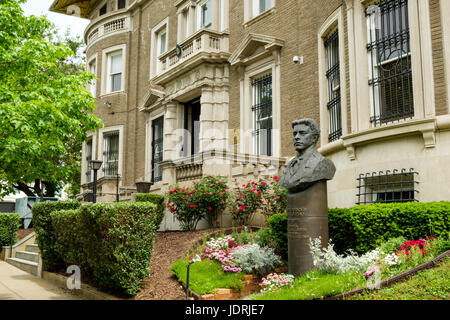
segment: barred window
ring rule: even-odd
[[[367,44],[370,73],[371,100],[372,110],[371,122],[376,126],[412,118],[414,114],[410,46],[410,32],[408,16],[408,0],[381,0],[370,6],[366,10],[369,43]]]
[[[400,172],[396,169],[391,172],[390,170],[363,174],[360,174],[358,180],[357,178],[358,184],[357,205],[363,204],[380,203],[403,202],[417,202],[418,190],[417,191],[418,179],[418,174],[412,167],[410,170],[402,169]]]
[[[338,30],[335,30],[326,40],[324,44],[326,53],[327,63],[327,69],[326,76],[328,84],[328,101],[327,106],[329,117],[329,142],[337,140],[342,136],[341,106],[340,73],[339,52],[339,43]]]
[[[160,117],[152,121],[152,141],[151,145],[152,149],[152,157],[151,161],[152,161],[151,165],[152,169],[152,182],[158,182],[162,180],[162,170],[159,164],[163,159],[163,133],[164,117]]]
[[[104,160],[103,171],[105,176],[116,176],[118,173],[119,148],[119,132],[114,132],[110,133],[104,135],[104,153],[103,151]]]
[[[252,108],[254,127],[253,133],[254,141],[254,153],[260,155],[272,155],[272,73],[255,78],[252,82],[253,100]]]
[[[93,144],[92,139],[91,139],[87,141],[86,146],[86,161],[87,165],[86,170],[86,181],[87,183],[91,182],[91,176],[92,170],[90,161],[92,160]]]

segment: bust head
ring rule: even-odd
[[[294,146],[298,153],[302,153],[311,146],[315,146],[320,136],[320,130],[315,120],[307,118],[304,119],[296,120],[292,122]]]

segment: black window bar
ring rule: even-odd
[[[358,188],[357,199],[356,205],[376,203],[409,202],[418,202],[418,195],[419,191],[417,190],[418,180],[418,173],[412,168],[408,170],[406,169],[401,169],[401,171],[395,169],[391,172],[390,170],[361,174],[359,176],[357,190]]]
[[[410,32],[408,16],[408,0],[381,0],[366,9],[366,15],[370,26],[368,50],[369,56],[369,65],[371,72],[369,83],[371,90],[372,110],[371,122],[376,126],[400,121],[413,118],[414,111],[410,47]]]
[[[252,108],[254,123],[254,129],[252,133],[254,138],[256,149],[256,154],[272,156],[272,74],[268,74],[257,78],[252,81],[253,95],[253,104]]]
[[[104,143],[105,149],[103,153],[104,157],[103,171],[105,176],[110,177],[117,176],[118,172],[119,144],[119,133],[118,132],[114,133],[108,134],[104,136],[105,145]]]
[[[152,144],[151,142],[152,150],[152,158],[151,162],[152,168],[152,176],[151,181],[154,183],[158,182],[162,180],[162,170],[159,164],[163,159],[163,140],[164,122],[164,118],[160,117],[152,121]]]
[[[334,31],[324,43],[326,52],[328,69],[326,73],[328,84],[328,100],[327,107],[329,115],[329,134],[328,138],[330,142],[337,140],[342,136],[341,102],[340,77],[339,48],[339,43],[338,30]]]

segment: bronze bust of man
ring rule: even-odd
[[[293,131],[293,140],[297,155],[291,160],[280,181],[280,185],[286,187],[290,193],[297,193],[305,190],[317,182],[323,180],[331,180],[334,176],[336,169],[332,161],[324,157],[317,151],[315,147],[320,135],[320,130],[315,120],[306,118],[293,121],[292,125]]]

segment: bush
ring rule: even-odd
[[[9,246],[11,241],[11,234],[14,233],[13,239],[13,243],[17,243],[17,232],[19,228],[20,224],[20,215],[15,213],[0,213],[0,248],[3,246]]]
[[[430,236],[438,236],[448,232],[450,228],[450,202],[442,202],[420,203],[411,202],[407,203],[377,204],[356,206],[351,209],[333,209],[329,211],[330,237],[336,245],[336,249],[342,252],[349,249],[353,249],[360,253],[366,252],[376,247],[377,243],[393,238],[402,236],[408,239],[418,239]]]
[[[223,177],[204,176],[199,182],[194,182],[193,188],[176,186],[167,193],[168,204],[167,205],[169,209],[174,215],[176,219],[180,222],[183,231],[195,230],[198,223],[201,219],[206,219],[211,227],[216,226],[218,215],[226,206],[228,195],[228,188]]]
[[[159,227],[159,218],[156,205],[152,203],[138,202],[89,204],[81,206],[80,213],[81,232],[87,236],[83,240],[86,260],[94,278],[103,288],[130,295],[134,295],[139,291],[142,280],[149,275],[149,268],[155,235]]]
[[[268,247],[261,247],[257,244],[250,244],[244,246],[238,247],[232,250],[231,254],[231,258],[233,262],[237,267],[241,268],[243,272],[250,274],[255,273],[261,276],[266,275],[266,274],[282,264],[279,256],[275,254],[273,249]]]
[[[286,259],[288,254],[288,249],[287,226],[287,213],[278,213],[280,214],[275,214],[268,218],[267,221],[270,231],[270,237],[274,244],[277,251],[282,257]]]
[[[57,201],[55,202],[43,202],[35,203],[32,208],[33,218],[33,223],[36,234],[36,240],[40,250],[43,263],[43,269],[49,271],[54,271],[65,265],[55,249],[55,240],[54,231],[52,223],[51,213],[55,211],[75,209],[79,208],[81,204],[76,201]]]
[[[157,211],[158,219],[156,222],[159,226],[162,221],[164,217],[164,209],[165,211],[164,201],[165,197],[163,195],[147,193],[143,193],[141,194],[136,194],[135,199],[136,202],[149,202],[153,203],[157,205]]]

